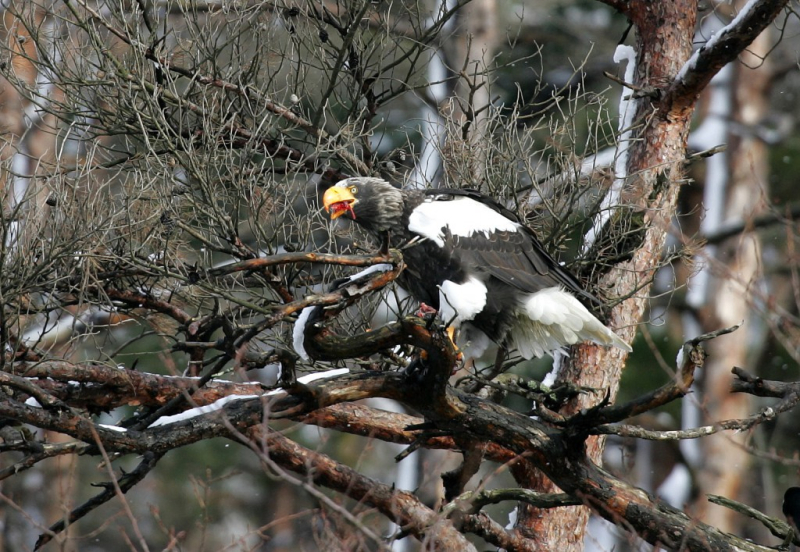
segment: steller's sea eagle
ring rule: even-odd
[[[415,299],[436,309],[445,323],[458,329],[457,345],[469,356],[478,356],[489,344],[489,339],[515,349],[527,360],[585,340],[630,351],[631,347],[597,319],[579,300],[599,302],[597,298],[583,289],[579,282],[549,255],[535,236],[512,212],[478,191],[457,189],[399,190],[380,178],[356,177],[340,181],[324,193],[323,204],[333,220],[345,214],[379,239],[389,238],[395,247],[402,246],[406,269],[401,273],[400,283]]]

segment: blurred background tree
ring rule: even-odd
[[[685,339],[743,322],[742,329],[708,342],[709,355],[688,398],[642,414],[628,423],[659,433],[757,416],[776,399],[730,392],[732,366],[781,382],[798,380],[797,198],[793,192],[797,164],[797,19],[785,2],[675,3],[660,7],[637,1],[508,3],[485,0],[377,2],[34,2],[4,2],[0,90],[1,282],[2,393],[2,543],[9,551],[44,546],[66,550],[184,549],[201,550],[465,549],[466,544],[535,550],[622,550],[664,540],[576,492],[569,493],[602,514],[583,532],[591,509],[581,506],[548,507],[513,495],[455,521],[441,485],[444,473],[469,474],[458,490],[524,488],[555,492],[558,475],[472,432],[419,437],[405,428],[432,418],[411,401],[393,400],[380,393],[312,419],[300,408],[232,432],[225,419],[196,409],[203,422],[180,418],[180,412],[227,396],[269,393],[281,385],[303,400],[291,377],[332,368],[331,362],[302,363],[293,356],[292,326],[303,306],[343,300],[324,293],[333,280],[379,260],[376,246],[345,224],[330,224],[320,212],[319,195],[347,175],[378,175],[403,186],[480,188],[518,212],[608,306],[608,322],[630,341],[638,333],[632,356],[581,344],[551,373],[551,360],[522,363],[518,357],[478,359],[450,380],[454,387],[521,412],[531,411],[531,395],[492,396],[480,376],[510,387],[514,378],[572,383],[594,389],[558,406],[565,417],[604,401],[625,402],[676,378],[674,356]],[[719,529],[766,544],[780,544],[762,525],[707,501],[706,494],[724,495],[776,516],[784,488],[798,483],[797,413],[790,411],[696,440],[632,439],[622,430],[597,431],[586,440],[588,456],[614,474]],[[416,310],[398,289],[371,283],[329,324],[340,335],[355,335]],[[398,373],[404,361],[402,354],[352,359],[339,365]],[[376,482],[370,494],[358,495],[359,474]],[[470,473],[470,449],[488,457]],[[336,253],[327,263],[311,262],[310,252]],[[414,495],[380,495],[396,487]]]

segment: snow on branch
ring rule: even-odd
[[[680,71],[662,100],[662,108],[666,111],[680,111],[693,107],[695,99],[722,67],[735,60],[737,56],[749,46],[752,42],[777,16],[788,5],[788,0],[750,0],[732,21],[713,35],[703,46],[696,50]]]
[[[271,396],[281,394],[287,392],[282,388],[278,388],[262,395],[258,394],[244,395],[230,395],[222,398],[211,404],[196,407],[177,414],[172,415],[162,416],[152,423],[149,427],[157,427],[180,422],[187,420],[206,414],[222,410],[225,405],[233,401],[255,399],[265,396]],[[320,379],[331,378],[350,372],[348,368],[337,369],[314,373],[297,378],[298,383],[307,384]]]
[[[620,94],[618,132],[619,136],[618,147],[615,153],[614,170],[614,180],[608,192],[603,198],[600,211],[597,215],[592,226],[585,237],[583,247],[584,253],[590,250],[602,228],[611,217],[613,210],[620,202],[621,192],[626,180],[627,174],[628,152],[630,145],[633,119],[636,108],[631,88],[623,87]],[[620,64],[627,62],[624,81],[628,83],[633,82],[636,63],[636,53],[632,47],[625,45],[618,45],[614,55],[614,62]]]

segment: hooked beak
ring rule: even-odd
[[[330,213],[331,220],[334,220],[346,212],[350,213],[352,220],[356,218],[352,207],[356,200],[352,193],[347,188],[334,186],[325,191],[323,198],[323,205],[326,211]]]

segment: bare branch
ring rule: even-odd
[[[39,550],[54,538],[56,534],[62,532],[71,524],[82,518],[115,497],[120,493],[126,493],[142,480],[154,468],[162,455],[145,452],[142,460],[133,471],[123,473],[116,482],[100,484],[96,486],[105,487],[103,491],[69,512],[65,518],[49,527],[47,532],[40,535],[33,550]]]
[[[362,501],[378,509],[390,519],[416,536],[423,542],[430,542],[435,546],[447,550],[475,550],[474,546],[467,541],[453,526],[440,515],[426,507],[410,493],[398,490],[368,478],[346,466],[340,464],[323,455],[304,448],[277,433],[266,430],[263,426],[257,426],[248,431],[248,436],[253,444],[266,456],[286,469],[311,477],[316,483],[338,491],[358,501]]]

